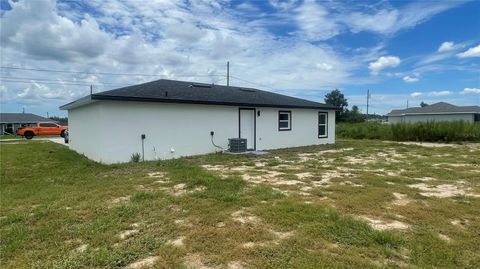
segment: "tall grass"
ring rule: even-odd
[[[433,122],[384,124],[378,123],[343,123],[337,125],[337,137],[341,138],[362,139],[375,139],[401,141],[414,141],[437,142],[454,142],[467,141],[480,142],[480,124],[473,124],[462,121],[444,122]]]

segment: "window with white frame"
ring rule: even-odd
[[[328,137],[328,113],[326,112],[319,112],[318,115],[318,137],[320,138],[324,138]]]
[[[279,111],[279,118],[278,123],[279,131],[290,131],[291,129],[291,111]]]

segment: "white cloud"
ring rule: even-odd
[[[283,9],[281,10],[289,9],[295,6],[299,1],[297,0],[269,0],[268,2],[274,7],[278,9]]]
[[[325,63],[318,63],[314,65],[318,68],[318,69],[328,71],[333,69],[334,68],[331,64]]]
[[[231,77],[231,84],[278,90],[287,89],[291,95],[301,90],[330,88],[337,87],[350,79],[350,73],[355,63],[350,59],[345,59],[326,44],[314,45],[304,40],[295,38],[278,39],[261,26],[248,25],[232,11],[207,2],[193,1],[188,7],[182,3],[149,1],[140,5],[108,0],[92,0],[87,2],[97,11],[95,17],[79,14],[61,12],[53,0],[17,1],[2,17],[2,61],[4,65],[22,67],[78,71],[122,73],[155,74],[159,76],[117,76],[99,75],[94,78],[81,74],[71,74],[26,72],[11,74],[23,77],[71,80],[95,84],[94,91],[99,91],[117,87],[102,82],[117,83],[114,85],[129,85],[161,78],[165,78],[206,82],[224,83],[225,62],[230,59],[231,75],[255,83],[251,84]],[[8,98],[13,102],[23,102],[27,100],[42,100],[56,96],[61,92],[65,92],[65,98],[71,100],[88,92],[88,85],[53,86],[42,88],[19,82],[8,82],[2,90],[2,100]],[[39,81],[31,80],[35,84],[44,85]]]
[[[454,49],[454,42],[453,42],[447,41],[449,42],[443,42],[440,46],[437,51],[440,52],[442,52],[449,51]]]
[[[353,33],[357,33],[363,31],[369,31],[376,32],[384,34],[394,32],[396,27],[396,23],[398,22],[399,12],[398,10],[380,10],[378,13],[371,15],[358,12],[353,13],[348,15],[345,19],[350,28]]]
[[[84,19],[76,23],[64,17],[57,15],[56,5],[54,1],[25,1],[23,2],[11,2],[12,10],[4,14],[2,21],[2,29],[0,38],[4,46],[14,47],[35,58],[43,59],[54,58],[60,61],[66,61],[76,59],[96,57],[102,54],[105,50],[107,44],[112,41],[111,36],[107,33],[100,30],[97,21],[87,14]]]
[[[424,95],[420,92],[415,92],[409,95],[412,97],[418,97]]]
[[[391,67],[395,67],[399,65],[401,61],[399,57],[395,56],[382,56],[374,62],[369,63],[369,68],[373,74],[376,74],[383,69]]]
[[[417,76],[408,76],[408,75],[404,77],[403,76],[403,80],[408,83],[416,82],[419,81],[419,77]]]
[[[326,40],[335,36],[339,34],[342,30],[342,26],[336,22],[334,17],[330,15],[328,10],[323,6],[317,3],[313,0],[306,0],[302,5],[295,10],[296,13],[295,18],[301,31],[300,33],[302,37],[309,41]]]
[[[245,12],[259,7],[253,1],[246,1],[234,8],[226,1],[145,1],[89,0],[80,6],[70,1],[30,0],[11,1],[12,10],[2,11],[1,52],[2,65],[22,67],[76,71],[120,73],[153,74],[157,76],[120,76],[27,72],[1,70],[2,75],[49,79],[56,81],[75,81],[86,84],[94,84],[94,92],[161,78],[165,78],[206,82],[224,83],[225,62],[230,59],[231,75],[254,82],[253,84],[232,78],[231,84],[241,86],[249,86],[280,91],[291,95],[340,87],[346,84],[361,84],[379,82],[381,77],[356,76],[356,70],[364,70],[366,64],[370,63],[370,70],[374,73],[399,64],[400,58],[393,56],[378,57],[385,54],[385,41],[366,48],[341,48],[322,42],[349,30],[353,32],[369,31],[384,35],[388,35],[415,25],[456,4],[430,3],[422,9],[386,7],[382,5],[368,10],[375,10],[370,13],[358,13],[358,4],[335,3],[328,1],[287,1],[271,0],[273,13],[266,14],[265,9],[258,12]],[[26,82],[3,82],[0,88],[2,102],[33,103],[55,106],[89,93],[88,85],[50,85],[34,79]],[[282,25],[291,32],[279,35],[270,29]]]
[[[275,7],[285,10],[294,10],[296,13],[296,21],[301,31],[302,36],[307,38],[312,41],[325,40],[347,31],[355,33],[366,31],[384,35],[391,35],[404,29],[412,28],[428,20],[432,17],[442,12],[462,4],[460,1],[428,2],[414,2],[397,9],[383,5],[379,8],[375,7],[370,7],[371,12],[360,12],[354,6],[344,5],[327,1],[323,1],[317,2],[313,0],[305,0],[301,6],[295,9],[294,7],[298,1],[272,1],[269,2]]]
[[[428,93],[428,96],[435,96],[433,97],[446,96],[454,94],[450,91],[446,90],[442,91],[432,91]]]
[[[480,57],[480,45],[478,45],[475,47],[469,48],[467,51],[457,54],[457,57],[462,58],[479,57]]]
[[[480,94],[480,88],[464,88],[464,90],[459,93],[463,94]]]
[[[352,32],[369,31],[384,34],[392,34],[401,30],[411,28],[428,20],[435,15],[462,4],[460,1],[443,1],[431,2],[420,1],[410,3],[399,9],[388,8],[378,9],[371,13],[353,12],[341,17],[343,21],[348,26]]]

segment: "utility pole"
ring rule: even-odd
[[[407,108],[409,108],[409,100],[407,100]]]
[[[25,107],[22,108],[22,112],[24,115],[25,111]]]
[[[47,114],[47,118],[49,118],[49,112],[45,113]]]
[[[227,86],[229,86],[229,61],[227,61]]]
[[[90,95],[92,95],[93,91],[93,85],[90,85]]]
[[[369,106],[370,92],[371,91],[367,90],[367,102],[366,115],[366,119],[368,122],[369,112]]]

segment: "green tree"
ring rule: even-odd
[[[429,105],[428,104],[422,101],[420,104],[421,107],[425,107]]]
[[[365,121],[366,117],[365,115],[360,112],[358,106],[354,105],[353,105],[351,110],[346,109],[344,119],[347,122],[355,122],[353,123],[361,122]]]
[[[326,104],[334,106],[339,107],[339,111],[336,111],[336,117],[337,121],[341,121],[344,120],[345,115],[346,111],[346,107],[348,106],[348,102],[344,95],[340,90],[336,89],[329,92],[331,93],[326,94],[324,100]]]
[[[353,104],[351,112],[355,114],[359,114],[360,113],[359,110],[358,106],[354,105]]]

